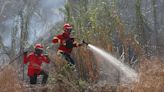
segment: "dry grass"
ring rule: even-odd
[[[162,60],[156,59],[152,60],[142,59],[140,64],[139,73],[139,78],[137,82],[132,85],[120,86],[117,88],[117,92],[164,92],[164,64]]]
[[[139,71],[139,77],[138,81],[132,84],[128,85],[123,85],[125,84],[118,86],[113,86],[110,84],[95,84],[88,89],[87,92],[164,92],[164,64],[161,60],[157,59],[151,60],[151,61],[146,59],[142,59],[144,60],[141,60]]]
[[[0,73],[0,92],[23,92],[23,89],[20,82],[19,82],[17,74],[14,70],[13,68],[9,67],[7,68],[1,72]]]
[[[141,61],[140,59],[139,71],[138,69],[139,75],[139,77],[138,82],[134,83],[132,84],[134,85],[125,85],[113,86],[110,84],[98,85],[93,83],[88,85],[85,89],[87,89],[87,90],[83,92],[164,92],[164,65],[163,60],[156,59],[152,60],[142,59]],[[51,56],[52,54],[50,55],[52,60],[55,60],[55,63],[52,69],[50,70],[52,71],[50,75],[51,78],[54,78],[55,81],[51,80],[49,80],[53,82],[51,84],[50,81],[48,85],[49,91],[47,92],[54,92],[54,90],[58,92],[79,92],[79,88],[76,83],[73,83],[75,79],[73,74],[67,74],[65,70],[64,73],[66,73],[66,76],[60,77],[58,74],[66,63],[65,61],[59,58],[55,55],[56,56]],[[95,80],[98,79],[93,77],[98,76],[99,76],[99,73],[96,72],[99,70],[95,70],[94,72],[95,67],[94,64],[98,65],[100,63],[96,62],[89,62],[93,60],[92,53],[91,53],[86,49],[84,48],[78,49],[79,53],[74,52],[75,56],[76,56],[75,60],[78,60],[77,65],[80,77],[86,77],[84,76],[81,75],[85,74],[89,74],[87,75],[91,77],[87,77],[88,78],[92,77],[94,81]],[[10,67],[1,72],[0,73],[0,92],[24,92],[25,89],[22,87],[17,75],[16,71],[12,68]],[[83,58],[81,57],[79,56],[83,56]],[[97,65],[96,69],[98,67]],[[92,75],[94,75],[94,76],[90,76]]]
[[[155,59],[151,61],[150,61],[146,59],[145,59],[140,63],[139,76],[139,82],[135,83],[133,87],[134,92],[164,92],[164,64],[161,60]]]

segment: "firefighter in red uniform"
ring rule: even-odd
[[[80,43],[80,44],[75,41],[74,38],[70,37],[70,36],[72,29],[72,25],[71,25],[67,23],[65,23],[63,29],[64,27],[64,32],[63,33],[58,35],[53,38],[52,42],[55,44],[55,43],[59,43],[59,47],[57,53],[57,55],[64,57],[64,59],[69,63],[67,64],[74,65],[75,65],[75,63],[73,59],[71,58],[70,54],[73,48],[74,47],[78,47],[83,45],[83,43]]]
[[[43,46],[40,44],[36,44],[35,47],[35,51],[30,53],[27,55],[27,52],[24,52],[24,64],[30,63],[28,65],[28,75],[30,79],[30,84],[36,84],[37,82],[37,76],[39,75],[43,75],[42,83],[43,85],[46,84],[48,77],[48,76],[47,72],[42,69],[41,67],[42,63],[49,63],[49,60],[48,56],[42,54],[43,52]]]

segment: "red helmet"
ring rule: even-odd
[[[36,44],[35,47],[35,49],[39,49],[43,50],[43,46],[40,44]]]
[[[66,31],[72,29],[72,25],[68,24],[70,23],[65,23],[64,26],[64,31]]]

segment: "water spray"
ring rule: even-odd
[[[102,57],[108,61],[108,63],[110,63],[111,64],[119,70],[123,72],[124,75],[125,73],[126,79],[127,77],[130,82],[133,81],[137,81],[138,77],[138,74],[132,69],[120,61],[114,57],[109,53],[108,53],[101,49],[92,45],[87,43],[84,41],[83,43],[87,45],[91,51],[92,51],[98,54]]]

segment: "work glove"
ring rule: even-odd
[[[48,58],[49,58],[47,53],[43,55],[46,56]]]
[[[25,51],[24,50],[23,55],[27,55],[28,51]]]
[[[66,46],[66,41],[64,40],[60,43],[65,46]]]
[[[44,55],[48,60],[49,62],[50,60],[50,59],[48,55],[49,54],[44,54]]]

